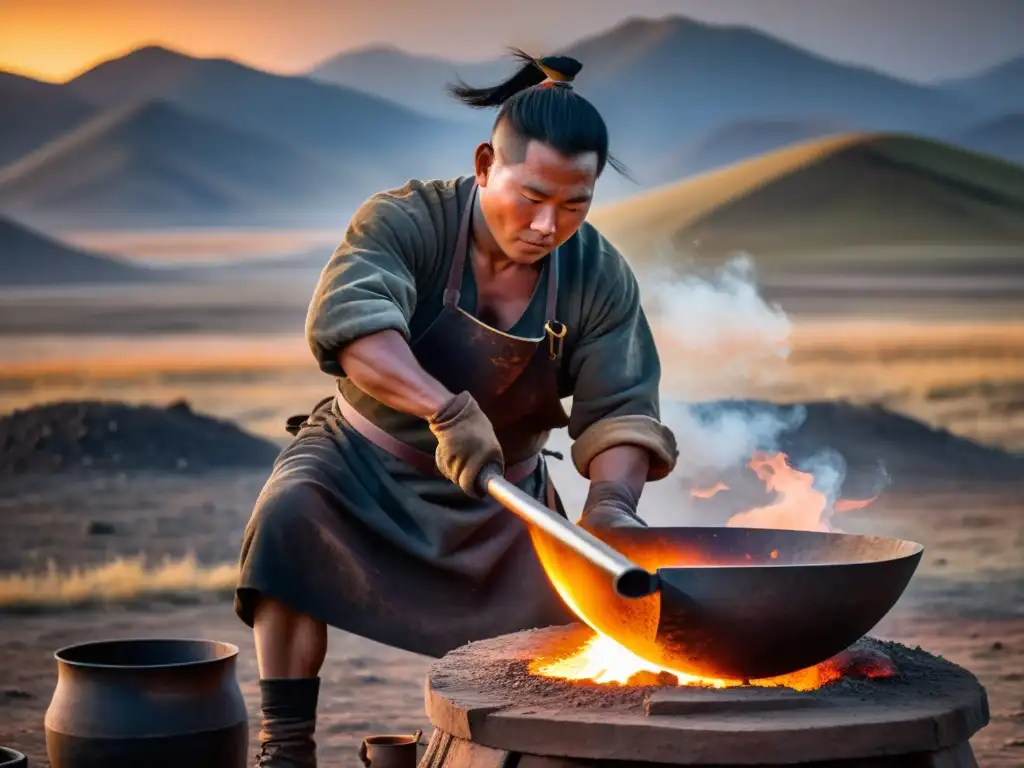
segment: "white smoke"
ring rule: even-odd
[[[781,307],[767,301],[759,293],[753,259],[741,253],[705,276],[679,258],[661,260],[662,266],[637,272],[646,312],[658,344],[663,369],[662,420],[674,431],[680,452],[678,466],[671,477],[646,487],[639,512],[652,525],[680,525],[716,522],[701,520],[698,505],[689,494],[690,488],[710,488],[723,479],[727,472],[745,465],[757,451],[778,451],[780,438],[799,427],[806,415],[803,406],[785,407],[731,398],[770,381],[791,354],[792,322]],[[815,487],[833,500],[845,477],[845,462],[836,452],[815,455],[813,463],[800,466],[815,476]]]
[[[660,266],[638,274],[644,307],[658,340],[664,367],[684,389],[693,390],[695,384],[709,376],[719,388],[754,375],[768,363],[787,360],[790,352],[791,322],[780,306],[767,303],[758,293],[753,258],[743,253],[716,269],[707,277],[681,271],[680,266]]]
[[[685,254],[665,253],[654,268],[634,268],[640,287],[643,305],[656,340],[662,365],[661,418],[674,432],[680,452],[677,468],[669,478],[646,485],[638,512],[651,525],[694,525],[723,523],[701,518],[707,512],[691,497],[690,489],[711,487],[727,473],[748,463],[756,451],[777,452],[781,438],[801,425],[807,414],[802,406],[781,406],[735,398],[758,384],[770,383],[790,358],[792,323],[781,307],[767,301],[759,294],[753,258],[743,253],[705,274]],[[847,470],[842,455],[828,450],[800,463],[799,468],[814,475],[816,488],[832,503],[836,499]],[[551,473],[573,520],[577,518],[588,488],[567,462],[550,462]],[[568,451],[567,436],[556,435],[551,448]]]

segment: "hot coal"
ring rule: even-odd
[[[186,402],[180,401],[165,407],[98,401],[65,401],[35,406],[0,417],[0,478],[14,476],[146,471],[186,473],[232,468],[270,467],[280,450],[279,446],[244,431],[232,423],[194,412]]]

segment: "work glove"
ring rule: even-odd
[[[628,484],[614,481],[603,481],[591,484],[582,515],[578,524],[590,533],[600,538],[602,533],[624,528],[643,528],[648,526],[636,515],[636,508],[639,500]]]
[[[503,474],[504,464],[502,450],[490,421],[470,393],[465,391],[453,397],[428,419],[429,428],[438,441],[435,456],[436,465],[441,474],[452,482],[460,486],[467,495],[479,499],[485,495],[477,485],[481,470],[488,465],[495,465]]]

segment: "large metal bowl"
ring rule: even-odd
[[[559,539],[531,525],[531,535],[542,562],[563,599],[587,623],[650,662],[677,672],[729,680],[760,679],[796,672],[831,658],[871,630],[897,602],[918,566],[924,547],[912,541],[849,534],[727,527],[658,527],[621,530],[602,538],[636,565],[658,575],[658,589],[645,597],[631,598],[618,595],[606,572]]]

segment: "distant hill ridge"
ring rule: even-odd
[[[997,113],[1024,111],[1024,54],[983,70],[967,77],[949,79],[936,83],[934,87]]]
[[[159,273],[117,259],[72,248],[50,237],[0,216],[0,288],[54,285],[58,284],[142,282],[159,279]]]
[[[357,204],[362,197],[345,193],[369,182],[311,152],[192,113],[159,98],[110,108],[91,120],[0,171],[0,206],[29,220],[41,211],[66,223],[94,226],[101,223],[144,222],[151,216],[155,225],[172,216],[179,222],[215,222],[234,215],[247,218],[262,212],[317,207],[324,212]]]
[[[1024,108],[1020,112],[1002,115],[975,125],[953,137],[958,144],[977,151],[1011,160],[1024,166]]]
[[[87,120],[99,111],[97,107],[71,93],[64,86],[47,83],[8,73],[0,72],[0,103],[3,107],[0,123],[0,168],[33,150]]]

